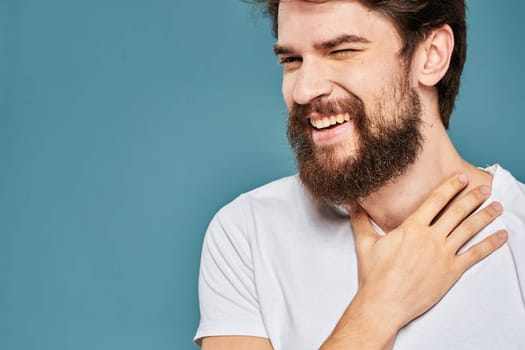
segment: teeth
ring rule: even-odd
[[[343,113],[345,114],[330,115],[332,116],[321,118],[323,119],[310,119],[310,121],[311,125],[317,129],[323,129],[337,124],[341,124],[345,122],[350,121],[350,117],[349,113]]]

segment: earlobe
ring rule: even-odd
[[[444,77],[450,66],[450,61],[454,46],[454,35],[452,30],[449,25],[445,25],[432,31],[422,45],[424,50],[423,55],[423,65],[420,71],[419,82],[426,86],[434,86]]]

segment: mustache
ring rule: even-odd
[[[312,127],[309,122],[309,117],[314,113],[326,116],[347,113],[349,114],[353,123],[359,131],[364,132],[368,124],[368,122],[363,101],[358,97],[352,94],[349,95],[349,96],[330,101],[318,99],[307,104],[300,104],[294,103],[289,114],[288,126],[292,126],[292,133],[298,132],[298,129],[308,130]]]
[[[348,113],[353,116],[361,113],[364,109],[364,103],[360,98],[352,94],[347,97],[334,100],[333,101],[317,100],[307,104],[300,104],[294,103],[289,114],[291,118],[298,119],[307,119],[313,112],[321,115],[333,115],[343,113]]]
[[[321,101],[317,101],[307,104],[302,105],[295,103],[290,114],[295,117],[301,118],[305,118],[314,113],[318,113],[322,115],[331,115],[340,113],[344,113],[347,105],[346,101],[340,100],[335,101],[327,101],[325,102]]]

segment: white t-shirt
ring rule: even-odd
[[[302,186],[297,176],[281,179],[240,196],[217,213],[207,231],[203,248],[199,284],[201,320],[195,340],[208,336],[237,335],[266,337],[270,339],[275,350],[290,349],[317,349],[330,334],[357,290],[357,262],[354,249],[354,240],[347,214],[334,208],[321,206],[311,199]],[[467,244],[474,244],[502,227],[510,232],[507,244],[466,272],[449,292],[436,306],[401,330],[396,340],[394,350],[420,350],[525,349],[525,185],[518,182],[506,171],[497,165],[487,169],[494,174],[491,198],[486,203],[497,200],[503,204],[504,213]]]

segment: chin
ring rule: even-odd
[[[353,148],[349,149],[350,148],[340,144],[338,145],[327,145],[316,148],[316,158],[318,162],[327,168],[341,167],[344,164],[348,164],[348,160],[355,159],[357,152]]]

